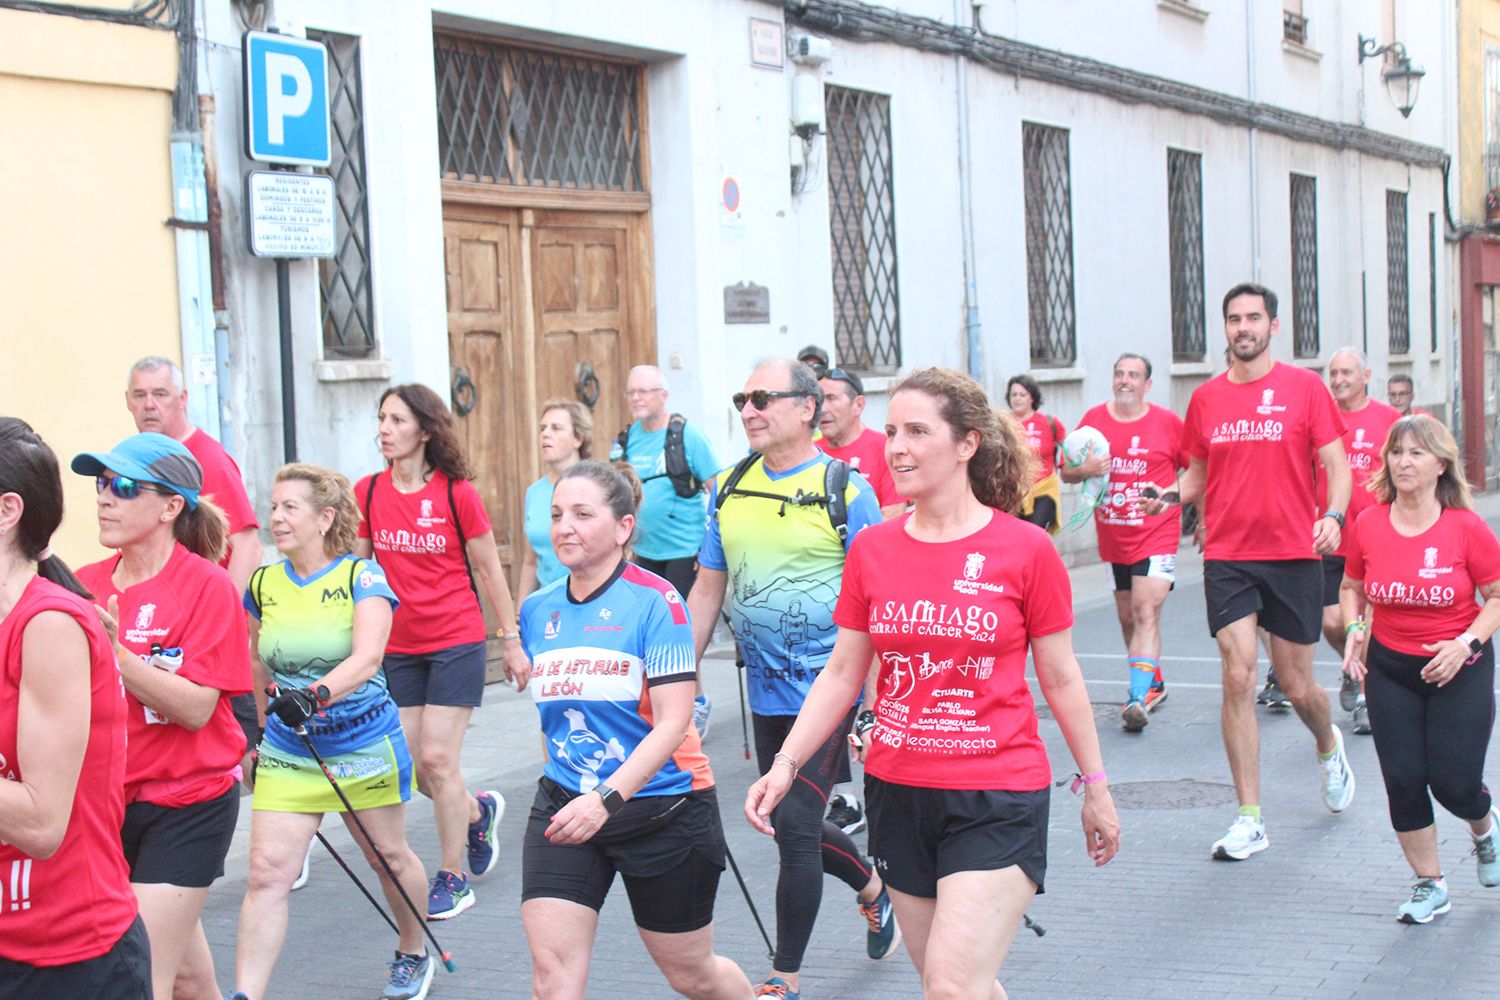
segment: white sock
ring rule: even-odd
[[[1493,812],[1487,817],[1490,821],[1489,827],[1484,834],[1475,834],[1470,830],[1471,839],[1477,843],[1485,840],[1491,837],[1495,832],[1495,822],[1493,816]]]

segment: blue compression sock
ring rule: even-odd
[[[1146,695],[1153,683],[1158,666],[1158,661],[1149,657],[1130,657],[1127,661],[1130,670],[1129,687],[1129,700],[1144,700]]]

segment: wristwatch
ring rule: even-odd
[[[1472,655],[1476,655],[1480,653],[1485,643],[1467,631],[1457,636],[1456,640],[1467,645]]]
[[[1331,509],[1324,512],[1321,516],[1323,518],[1330,518],[1334,519],[1341,529],[1346,525],[1346,518],[1344,513]]]
[[[619,792],[606,784],[601,783],[593,789],[600,795],[608,814],[613,815],[625,804],[625,800]]]

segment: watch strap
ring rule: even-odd
[[[598,792],[607,811],[610,815],[614,814],[624,805],[626,801],[620,793],[608,785],[602,783],[596,786],[594,790]]]

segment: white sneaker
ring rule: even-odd
[[[1239,814],[1227,834],[1213,845],[1212,856],[1218,860],[1244,860],[1268,847],[1268,842],[1263,823],[1246,814]]]
[[[304,857],[300,873],[291,885],[291,890],[294,891],[301,889],[307,884],[310,872],[310,861],[313,845],[316,841],[316,838],[309,844],[307,852]]]
[[[1355,791],[1355,779],[1345,754],[1342,733],[1335,724],[1332,729],[1336,744],[1333,758],[1319,761],[1322,772],[1321,793],[1326,806],[1331,812],[1338,813],[1347,808],[1352,801]]]

